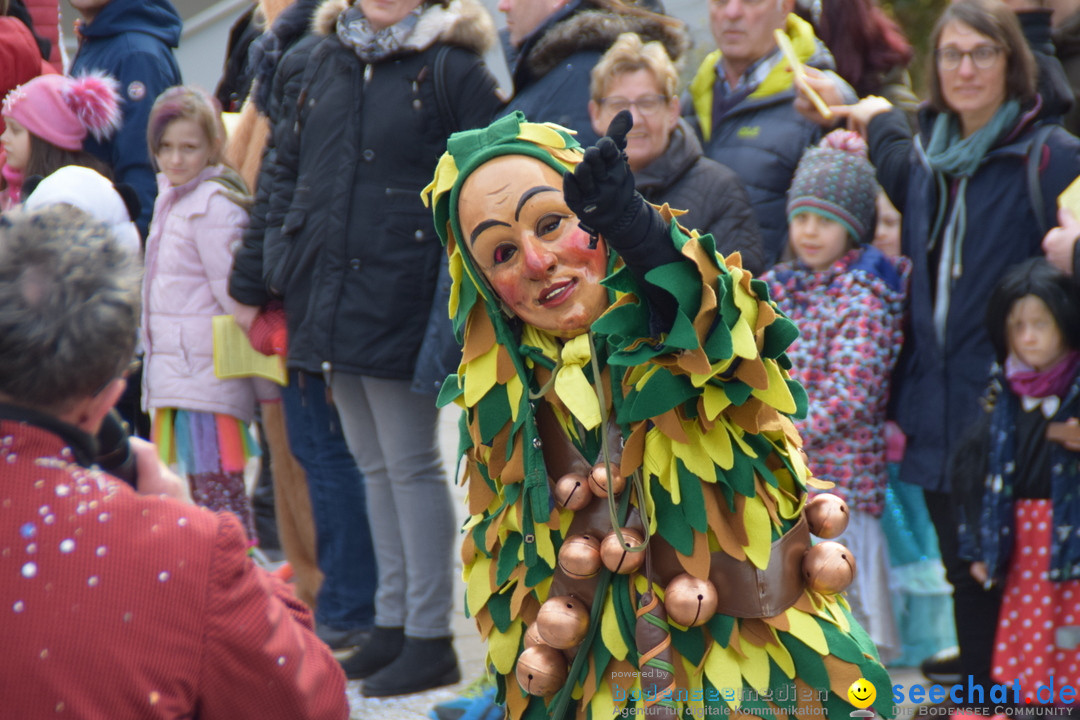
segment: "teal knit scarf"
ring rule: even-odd
[[[958,118],[952,113],[940,113],[935,120],[925,155],[935,176],[938,192],[937,210],[927,249],[932,250],[941,236],[942,245],[937,272],[937,288],[934,311],[934,323],[939,345],[944,347],[946,326],[952,281],[960,277],[963,271],[962,262],[963,243],[966,233],[966,190],[969,179],[976,171],[992,145],[1006,132],[1013,128],[1020,114],[1020,106],[1016,100],[1008,100],[1001,105],[987,124],[966,138],[961,138]],[[958,178],[958,182],[951,212],[946,222],[946,212],[949,207],[948,177]]]

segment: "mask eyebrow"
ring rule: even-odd
[[[474,244],[478,236],[487,229],[498,226],[511,227],[508,223],[496,220],[485,220],[476,226],[470,235],[470,245]]]
[[[515,221],[520,220],[520,214],[525,204],[533,197],[538,194],[545,192],[560,192],[559,189],[549,186],[538,186],[529,189],[523,193],[518,203],[515,214]]]

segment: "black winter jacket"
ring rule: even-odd
[[[935,179],[922,149],[928,142],[935,114],[929,107],[920,111],[921,136],[913,143],[908,123],[897,109],[874,118],[868,127],[870,158],[876,167],[879,182],[903,216],[902,251],[913,263],[909,295],[910,323],[893,381],[898,423],[908,437],[900,478],[934,491],[950,490],[946,464],[964,432],[979,414],[979,399],[987,383],[995,355],[986,328],[986,309],[990,293],[1009,268],[1028,258],[1041,255],[1042,234],[1027,182],[1028,157],[1037,129],[1040,104],[1025,111],[1015,126],[991,147],[970,179],[966,194],[967,227],[963,240],[960,268],[952,281],[945,322],[944,345],[939,344],[934,323],[937,263],[929,238],[939,206],[952,207],[958,181],[949,177],[949,197],[939,196]],[[1046,139],[1040,159],[1039,190],[1042,195],[1041,216],[1047,228],[1055,224],[1057,195],[1080,173],[1080,141],[1057,125]]]
[[[733,170],[705,156],[696,134],[685,120],[681,119],[673,131],[666,152],[635,175],[636,187],[645,199],[654,204],[668,203],[672,208],[688,211],[678,219],[684,227],[712,234],[718,250],[725,256],[737,251],[741,253],[743,267],[760,276],[765,268],[761,234],[745,189]]]
[[[393,379],[411,379],[429,318],[443,251],[435,233],[431,214],[420,201],[420,191],[429,181],[451,131],[483,126],[501,106],[494,81],[479,55],[495,38],[491,19],[475,0],[455,0],[447,8],[429,6],[404,48],[389,59],[368,65],[336,36],[335,25],[345,0],[326,0],[315,14],[315,35],[300,41],[282,61],[275,75],[271,104],[273,145],[263,161],[272,165],[260,180],[260,194],[267,192],[261,267],[268,291],[284,299],[289,335],[288,367],[311,372],[344,372]],[[441,46],[449,46],[442,73],[449,112],[440,112],[435,86],[437,57]],[[266,299],[247,294],[234,282],[232,294],[243,302]],[[245,244],[245,262],[252,262],[253,244]]]

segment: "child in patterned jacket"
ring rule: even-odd
[[[789,242],[796,259],[776,266],[763,276],[779,309],[795,322],[801,334],[787,351],[792,363],[791,375],[803,384],[810,399],[807,417],[797,422],[812,469],[819,478],[836,483],[833,492],[845,499],[850,509],[850,526],[838,540],[852,548],[861,563],[847,596],[853,612],[877,645],[884,663],[901,649],[890,601],[887,548],[880,524],[888,478],[885,454],[885,414],[890,375],[901,347],[903,306],[910,266],[906,258],[889,258],[869,243],[874,236],[877,187],[874,168],[866,158],[866,144],[854,133],[838,129],[803,154],[788,195]]]

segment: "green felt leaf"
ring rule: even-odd
[[[703,533],[708,531],[708,519],[705,509],[703,493],[701,487],[701,480],[687,469],[681,460],[677,460],[678,479],[681,495],[680,507],[687,522],[693,529]]]
[[[777,631],[778,637],[791,656],[795,665],[796,675],[811,687],[818,688],[828,688],[830,684],[828,673],[819,654],[792,634],[784,631]]]
[[[479,422],[481,438],[483,442],[490,443],[494,437],[511,419],[511,409],[506,394],[505,388],[501,386],[496,386],[476,403],[476,412]]]
[[[510,534],[506,539],[499,550],[496,575],[496,582],[501,587],[510,577],[513,572],[518,566],[519,561],[518,554],[522,540],[521,536],[517,534]]]
[[[713,640],[721,647],[726,648],[729,643],[732,630],[735,622],[735,618],[731,616],[717,613],[713,617],[706,625]]]
[[[437,407],[441,408],[447,406],[453,402],[464,393],[464,387],[459,384],[459,377],[456,373],[448,376],[441,386],[436,402]]]
[[[706,649],[706,643],[703,629],[699,627],[690,628],[685,631],[672,627],[671,632],[672,645],[677,651],[695,665],[700,664]]]
[[[806,417],[808,412],[808,397],[802,385],[793,379],[789,379],[786,383],[795,402],[796,406],[796,410],[791,416],[796,419],[802,419]]]
[[[680,510],[673,502],[669,493],[658,483],[653,483],[650,490],[655,506],[658,528],[661,536],[674,548],[685,555],[693,555],[693,532]]]
[[[489,611],[494,622],[499,631],[504,633],[509,629],[510,625],[513,620],[510,609],[512,594],[508,592],[506,593],[496,593],[491,595],[485,606]]]
[[[831,654],[847,662],[859,664],[863,659],[862,651],[854,640],[830,622],[818,620],[818,624],[822,628]]]
[[[652,284],[668,292],[676,299],[679,309],[688,315],[695,315],[701,303],[701,277],[696,267],[690,261],[680,261],[663,265],[650,270],[645,274],[645,279]]]
[[[548,566],[542,559],[538,558],[537,562],[527,569],[525,579],[526,585],[530,587],[534,587],[552,575],[555,570]]]
[[[628,587],[630,580],[629,575],[612,575],[611,588],[613,603],[616,613],[616,619],[624,641],[629,649],[627,660],[636,664],[638,657],[636,642],[636,609],[631,602]]]
[[[795,324],[785,316],[780,315],[768,326],[763,331],[763,343],[761,353],[764,357],[775,358],[784,353],[794,340],[799,337],[799,332]]]
[[[627,423],[656,417],[688,400],[697,396],[699,392],[685,377],[675,377],[665,368],[659,368],[635,395],[629,409],[624,404],[624,409],[628,414]]]

